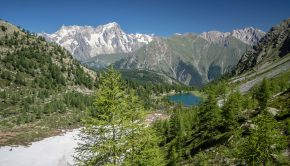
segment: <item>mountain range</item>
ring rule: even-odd
[[[98,93],[104,90],[100,82],[104,75],[90,70],[86,66],[98,69],[112,64],[119,69],[128,87],[137,89],[138,97],[132,97],[132,101],[148,106],[146,114],[151,113],[165,115],[166,120],[157,131],[161,133],[160,138],[164,138],[164,149],[173,149],[178,146],[178,152],[165,150],[165,154],[173,154],[169,160],[177,153],[188,158],[179,157],[179,163],[191,165],[198,165],[199,159],[222,164],[248,164],[244,160],[228,153],[246,151],[239,148],[251,144],[252,138],[265,137],[270,143],[263,143],[258,145],[274,150],[269,154],[277,164],[288,165],[289,149],[286,144],[289,126],[290,78],[290,18],[273,27],[266,33],[254,28],[247,28],[226,33],[214,31],[197,34],[192,33],[178,34],[168,37],[158,37],[153,35],[125,34],[115,22],[97,28],[76,26],[64,27],[55,34],[41,34],[37,36],[33,33],[0,19],[0,146],[6,146],[8,151],[16,151],[14,146],[9,147],[6,145],[27,145],[40,139],[60,134],[68,129],[77,128],[83,125],[83,119],[98,120],[99,114],[95,114],[95,105],[96,99],[93,95],[96,88]],[[216,82],[201,90],[204,97],[204,103],[192,108],[172,105],[163,99],[164,94],[173,90],[167,84],[162,84],[164,80],[170,81],[174,84],[175,92],[183,89],[178,83],[200,87],[228,72],[232,72],[231,78]],[[111,89],[120,91],[124,88],[112,85]],[[97,115],[92,118],[87,118],[89,109],[92,115]],[[231,135],[237,133],[236,128],[241,135],[235,138]],[[261,136],[254,136],[264,131],[268,132]],[[237,88],[246,95],[236,93]],[[175,134],[168,135],[168,131],[176,131]],[[176,128],[180,124],[184,125],[182,129]],[[188,90],[196,88],[183,86]],[[285,147],[279,146],[285,141]],[[282,149],[284,154],[279,156]],[[150,80],[150,84],[143,83]],[[285,154],[285,161],[281,159]],[[267,109],[262,109],[263,104]],[[261,153],[258,151],[250,154]],[[147,100],[152,104],[147,104]]]
[[[50,34],[46,33],[39,33],[39,35],[45,37],[46,41],[54,42],[60,45],[65,48],[73,54],[75,58],[79,60],[83,60],[104,54],[127,53],[135,51],[141,47],[149,43],[153,40],[157,38],[161,38],[163,37],[158,37],[151,34],[150,35],[137,33],[135,34],[128,34],[122,30],[119,24],[115,22],[106,24],[95,27],[89,26],[75,26],[77,25],[69,26],[62,26],[59,30],[54,33]],[[247,44],[252,45],[256,44],[265,33],[261,30],[251,27],[246,28],[234,30],[231,32],[224,32],[214,31],[204,32],[198,35],[199,36],[210,42],[218,44],[227,45],[231,37],[238,39]],[[185,35],[176,33],[175,35]]]
[[[54,42],[62,46],[72,53],[75,59],[92,68],[98,69],[113,64],[118,68],[131,70],[133,69],[153,71],[164,75],[170,78],[183,84],[197,86],[202,86],[208,82],[217,78],[223,74],[232,70],[239,60],[244,52],[252,48],[265,34],[262,30],[256,29],[252,27],[234,30],[231,32],[222,32],[216,31],[204,32],[200,34],[191,33],[181,34],[176,34],[169,37],[165,37],[143,34],[126,34],[117,23],[113,22],[108,24],[95,27],[89,26],[63,26],[57,32],[50,34],[43,33],[39,34],[44,37],[47,41]]]
[[[256,29],[252,27],[248,27],[243,29],[238,29],[234,30],[231,32],[224,32],[214,31],[204,32],[199,35],[201,37],[210,42],[226,45],[229,41],[227,40],[231,37],[233,37],[240,40],[245,43],[250,45],[254,45],[266,34],[262,30]]]
[[[116,22],[112,22],[105,25],[101,25],[96,27],[88,26],[63,26],[56,32],[52,34],[42,33],[38,34],[46,38],[47,41],[51,41],[56,43],[60,45],[70,51],[74,57],[79,60],[84,60],[88,58],[94,57],[101,54],[124,53],[132,52],[136,50],[142,46],[152,41],[154,37],[153,35],[139,34],[128,34],[124,32]]]

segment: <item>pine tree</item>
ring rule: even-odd
[[[127,98],[127,110],[123,116],[129,119],[124,126],[127,130],[126,145],[126,149],[128,149],[128,153],[125,154],[125,160],[123,164],[126,165],[156,165],[156,166],[165,164],[164,163],[163,155],[158,146],[159,139],[152,129],[148,127],[145,127],[143,119],[144,108],[142,103],[136,94],[135,90],[129,89]]]
[[[177,154],[175,146],[173,146],[170,152],[170,157],[169,161],[170,159],[169,165],[174,166],[178,165],[178,152]]]
[[[156,133],[151,129],[153,128],[141,128],[138,133],[134,134],[135,135],[126,141],[128,141],[128,145],[129,153],[126,154],[125,159],[122,165],[134,166],[138,165],[139,166],[161,166],[165,165],[165,161],[163,152],[161,150],[158,145],[159,141],[160,142],[159,138]]]
[[[218,85],[219,89],[218,87],[219,92],[222,97],[222,98],[225,102],[226,98],[226,95],[228,90],[228,86],[226,81],[223,80],[223,82],[222,80],[219,86]]]
[[[198,111],[198,116],[199,122],[198,126],[199,134],[201,134],[202,140],[206,139],[210,139],[218,134],[219,134],[218,127],[220,126],[221,118],[220,114],[221,112],[220,108],[217,105],[217,101],[214,95],[210,94],[209,95],[209,96],[207,100],[206,100]]]
[[[182,128],[180,111],[177,107],[177,110],[176,108],[170,118],[170,134],[171,138],[174,138],[180,136],[180,135],[182,132]]]
[[[158,146],[158,137],[153,132],[150,127],[145,128],[143,121],[143,114],[144,108],[142,104],[134,91],[127,88],[121,78],[121,75],[111,67],[107,71],[99,76],[99,81],[98,88],[96,92],[95,109],[88,111],[89,115],[85,120],[86,127],[82,131],[81,138],[83,142],[77,149],[77,154],[75,158],[78,165],[156,165],[163,165],[164,161],[163,156]]]
[[[285,148],[286,143],[286,139],[278,128],[278,124],[274,118],[266,112],[262,112],[255,120],[254,123],[255,127],[251,129],[251,134],[243,142],[238,145],[238,157],[244,161],[249,165],[278,165],[278,157],[280,153],[283,148]]]
[[[270,97],[270,93],[269,84],[268,80],[264,79],[259,87],[258,86],[257,92],[254,93],[254,97],[258,100],[260,108],[262,109],[260,110],[265,110],[267,107],[268,101]]]
[[[242,97],[240,93],[239,92],[235,92],[231,94],[230,94],[222,109],[223,123],[225,128],[230,129],[228,130],[234,129],[237,127],[238,123],[237,124],[238,119],[238,115],[239,113],[242,109]]]
[[[25,79],[21,73],[19,72],[18,71],[15,77],[15,82],[16,84],[25,85],[26,84]]]
[[[124,145],[125,143],[122,137],[125,132],[124,128],[122,128],[124,120],[123,114],[127,106],[125,97],[126,97],[124,90],[123,92],[124,86],[119,74],[111,68],[100,76],[99,88],[96,92],[95,109],[90,112],[90,116],[84,121],[86,126],[83,131],[82,140],[87,141],[80,148],[80,156],[76,159],[79,161],[78,165],[100,165],[111,164],[116,165],[121,162],[122,153],[124,150]]]

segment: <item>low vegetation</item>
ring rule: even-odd
[[[229,85],[226,77],[212,83],[200,90],[204,95],[204,100],[200,105],[191,107],[171,104],[161,98],[170,92],[174,93],[197,90],[196,88],[160,82],[159,77],[146,72],[139,72],[137,76],[129,72],[118,72],[111,68],[98,73],[96,77],[91,75],[62,48],[52,43],[46,43],[42,37],[38,37],[23,29],[15,27],[8,23],[1,21],[0,26],[0,145],[26,144],[48,136],[59,134],[62,130],[84,126],[81,136],[83,141],[78,147],[75,159],[77,165],[154,165],[158,166],[169,165],[290,165],[282,151],[289,149],[290,118],[290,75],[289,71],[281,74],[271,79],[265,79],[245,94],[241,94],[235,88],[233,84]],[[145,123],[145,115],[157,110],[167,116],[152,123]]]
[[[80,120],[83,112],[92,105],[92,94],[88,95],[76,90],[81,89],[92,91],[96,85],[94,83],[94,78],[85,72],[80,64],[74,60],[68,52],[59,46],[45,41],[42,37],[38,37],[22,28],[18,28],[4,21],[0,21],[2,29],[0,32],[0,62],[1,66],[0,73],[0,145],[15,144],[25,144],[37,139],[58,133],[62,129],[69,128],[80,125]]]

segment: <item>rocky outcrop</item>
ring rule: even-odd
[[[236,69],[234,70],[234,74],[240,74],[258,65],[259,66],[263,68],[264,68],[271,64],[271,61],[274,61],[285,56],[285,55],[289,54],[290,50],[290,19],[286,19],[288,20],[285,20],[279,24],[271,28],[269,32],[262,38],[258,44],[253,47],[253,49],[245,53],[242,57],[237,65]]]

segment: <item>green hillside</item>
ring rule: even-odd
[[[95,56],[96,57],[89,58],[81,62],[83,64],[91,68],[96,69],[104,68],[128,56],[128,54],[124,53],[119,53],[117,54],[107,54]]]
[[[126,69],[146,69],[162,73],[184,84],[197,86],[199,87],[204,85],[210,81],[218,78],[225,73],[232,70],[233,66],[235,66],[240,58],[243,52],[251,47],[235,38],[230,38],[227,46],[211,43],[194,34],[187,34],[185,35],[178,35],[167,38],[160,38],[156,39],[150,43],[116,63],[119,68]]]
[[[90,66],[115,63],[108,68],[94,72],[86,68],[72,58],[68,52],[56,44],[47,42],[42,38],[2,20],[0,22],[0,145],[15,145],[26,144],[47,137],[59,134],[67,129],[82,127],[79,137],[81,140],[75,151],[75,159],[76,165],[150,165],[158,166],[197,165],[289,165],[290,129],[290,73],[289,69],[290,49],[289,45],[290,31],[290,18],[271,29],[261,41],[250,51],[241,54],[251,47],[234,38],[230,38],[227,45],[212,44],[194,34],[178,35],[168,38],[159,38],[131,54],[117,55],[103,55],[85,64]],[[189,106],[168,102],[168,95],[193,93],[194,89],[202,97],[201,104]],[[204,87],[199,89],[189,85]],[[233,70],[232,75],[227,73]],[[120,69],[115,70],[114,65]]]
[[[46,42],[42,37],[38,37],[31,33],[19,27],[17,27],[3,20],[0,20],[0,114],[0,145],[5,144],[24,143],[30,141],[36,137],[40,138],[46,136],[57,133],[59,129],[68,128],[78,124],[80,120],[81,112],[91,105],[92,101],[90,95],[94,87],[94,74],[81,66],[79,62],[75,61],[67,51],[55,44]]]
[[[164,150],[168,161],[167,165],[289,165],[290,115],[290,102],[289,97],[290,93],[289,48],[289,27],[290,24],[289,19],[271,29],[261,41],[255,46],[253,52],[244,54],[234,71],[234,75],[229,76],[222,79],[211,82],[201,90],[208,96],[201,105],[192,108],[176,107],[172,112],[169,119],[159,121],[154,125],[162,139],[160,145]]]

